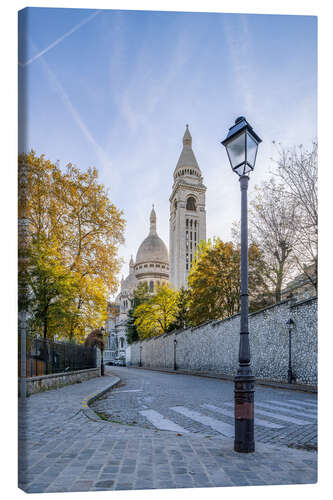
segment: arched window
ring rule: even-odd
[[[121,348],[125,347],[124,346],[124,338],[121,338],[120,340]]]
[[[196,205],[195,198],[191,196],[187,199],[186,208],[187,210],[196,211]]]
[[[150,281],[149,286],[150,292],[154,292],[154,282],[152,281]]]

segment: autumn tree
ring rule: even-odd
[[[177,310],[174,322],[169,325],[168,331],[187,328],[189,325],[189,314],[190,298],[190,294],[189,290],[184,287],[181,287],[177,294],[176,302],[177,306]]]
[[[252,240],[263,252],[268,271],[267,275],[271,283],[274,293],[276,302],[281,301],[281,290],[285,286],[287,281],[295,272],[295,261],[293,257],[295,249],[299,243],[299,235],[297,228],[301,220],[301,215],[299,210],[299,206],[296,200],[290,198],[283,184],[277,184],[272,177],[269,181],[265,181],[258,188],[256,185],[256,195],[254,200],[250,203],[249,218],[250,235]]]
[[[45,340],[49,331],[58,331],[64,329],[70,313],[71,305],[73,298],[78,292],[78,284],[75,274],[63,265],[60,253],[58,249],[57,242],[53,239],[40,238],[37,242],[33,241],[30,247],[29,258],[30,262],[28,276],[28,285],[31,291],[29,303],[31,315],[30,320],[30,325],[33,330],[41,334]]]
[[[135,322],[136,319],[134,313],[135,309],[140,305],[149,300],[150,296],[148,286],[149,285],[145,282],[139,284],[133,293],[133,296],[131,300],[131,307],[128,312],[127,331],[126,333],[127,343],[130,344],[139,340],[139,334]]]
[[[123,241],[124,220],[121,213],[111,202],[104,186],[98,182],[97,170],[92,168],[83,173],[75,166],[68,164],[64,172],[56,165],[47,160],[43,155],[39,157],[32,151],[19,156],[19,165],[25,164],[27,168],[28,188],[28,200],[26,207],[28,222],[28,252],[30,256],[27,275],[30,282],[31,299],[30,301],[31,311],[42,311],[48,301],[48,318],[44,317],[42,330],[45,337],[52,337],[56,333],[63,337],[83,339],[88,329],[96,328],[106,320],[107,294],[112,293],[118,288],[116,277],[120,264],[117,254],[119,246]],[[32,314],[31,319],[34,329],[41,320],[41,314]]]
[[[298,206],[300,216],[294,229],[298,236],[298,243],[293,249],[293,256],[297,265],[298,269],[305,273],[308,278],[315,288],[317,288],[318,235],[318,175],[317,171],[318,155],[318,147],[317,142],[313,142],[311,149],[306,149],[301,145],[297,148],[289,149],[277,144],[278,157],[274,174],[284,185],[286,189],[287,201]],[[314,272],[307,271],[314,267]]]
[[[240,246],[236,247],[232,242],[224,242],[217,238],[212,241],[208,240],[202,247],[192,263],[188,279],[190,296],[188,317],[190,324],[196,325],[206,321],[223,319],[239,312],[240,308]],[[248,254],[249,258],[249,298],[250,302],[260,294],[264,293],[267,289],[265,278],[266,268],[261,253],[256,245],[250,245]]]
[[[138,306],[134,311],[135,323],[140,339],[147,338],[160,335],[168,331],[169,326],[175,321],[177,313],[177,292],[175,291],[167,285],[163,285],[158,288],[156,293],[147,301]]]

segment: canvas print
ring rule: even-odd
[[[312,16],[41,8],[28,8],[19,12],[18,299],[19,488],[28,493],[158,489],[209,488],[309,484],[317,482],[317,236],[318,230],[317,171],[317,18]]]

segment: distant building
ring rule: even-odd
[[[304,273],[299,274],[292,280],[288,283],[286,287],[282,290],[281,295],[281,300],[286,300],[287,298],[291,298],[298,302],[299,301],[308,299],[317,296],[316,284],[317,284],[316,270],[315,263],[311,265],[306,267]]]
[[[170,241],[170,280],[174,288],[178,289],[183,286],[187,287],[187,278],[195,253],[196,248],[201,240],[206,240],[206,221],[205,198],[206,187],[204,186],[202,174],[192,149],[192,138],[187,125],[183,140],[183,148],[173,174],[174,181],[170,198],[170,217],[169,221]]]
[[[121,290],[113,303],[108,304],[108,318],[106,324],[106,329],[109,335],[104,355],[105,362],[125,357],[127,343],[126,338],[128,313],[135,288],[141,283],[146,282],[151,293],[159,286],[170,281],[175,290],[187,285],[187,279],[191,264],[194,258],[196,248],[200,241],[206,239],[206,220],[205,197],[206,188],[203,183],[202,174],[192,149],[192,138],[187,124],[183,139],[183,147],[173,174],[173,184],[170,199],[170,216],[169,223],[170,245],[170,270],[169,266],[169,258],[167,246],[157,234],[157,220],[154,205],[150,214],[150,232],[140,245],[134,262],[132,256],[129,265],[129,273],[126,279],[121,279]]]
[[[114,303],[108,303],[108,317],[106,325],[106,330],[108,334],[107,346],[104,352],[104,358],[105,362],[112,361],[116,359],[125,359],[127,344],[126,336],[127,328],[128,312],[131,307],[131,301],[134,291],[139,284],[146,282],[151,293],[159,286],[169,281],[169,260],[167,247],[161,238],[158,236],[156,228],[156,214],[153,206],[150,216],[150,230],[148,235],[141,244],[137,252],[135,264],[132,257],[129,264],[129,273],[126,279],[121,279],[121,289]]]

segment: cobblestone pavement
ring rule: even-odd
[[[127,417],[115,417],[124,413],[130,399],[137,395],[146,407],[139,411],[162,410],[155,405],[156,390],[172,393],[170,387],[178,387],[178,399],[165,399],[165,403],[191,410],[195,407],[198,414],[208,417],[208,412],[202,408],[201,404],[211,404],[221,408],[221,401],[229,402],[232,397],[232,384],[222,390],[223,398],[214,404],[213,399],[206,397],[191,400],[185,386],[192,381],[181,380],[180,376],[132,369],[120,368],[111,371],[107,370],[107,376],[30,396],[20,412],[19,425],[19,486],[26,492],[52,492],[165,488],[201,487],[279,484],[307,484],[317,482],[317,454],[313,451],[307,451],[263,443],[257,440],[256,452],[251,454],[238,454],[233,451],[233,439],[213,430],[216,421],[228,423],[221,415],[211,412],[210,431],[197,431],[196,424],[185,423],[186,417],[174,410],[172,422],[177,423],[185,432],[160,430],[144,419],[128,421],[132,416],[130,410]],[[109,410],[117,421],[93,420],[82,409],[82,400],[90,394],[103,389],[114,380],[113,373],[124,381],[110,392],[108,397],[92,405],[98,413],[104,413],[98,406],[109,401]],[[288,392],[281,402],[293,399],[312,404],[315,399],[312,395]],[[213,380],[196,377],[181,376],[207,382],[206,396],[214,390],[210,385]],[[192,392],[197,392],[201,382],[192,382]],[[175,415],[184,417],[176,422]],[[119,401],[116,413],[113,405]],[[223,388],[225,384],[215,380]],[[265,400],[271,399],[272,392]],[[124,412],[119,412],[121,406]]]
[[[156,429],[162,417],[166,417],[169,421],[190,432],[205,436],[221,436],[220,426],[213,421],[224,422],[228,437],[229,426],[234,425],[233,408],[233,396],[234,386],[233,382],[195,376],[176,374],[170,374],[132,368],[115,368],[111,371],[120,377],[124,385],[110,392],[91,406],[96,411],[102,413],[104,417],[114,422]],[[311,393],[256,386],[255,399],[255,438],[257,442],[280,444],[309,449],[317,449],[317,396]],[[214,426],[207,425],[208,422]],[[204,417],[208,417],[207,422]]]

